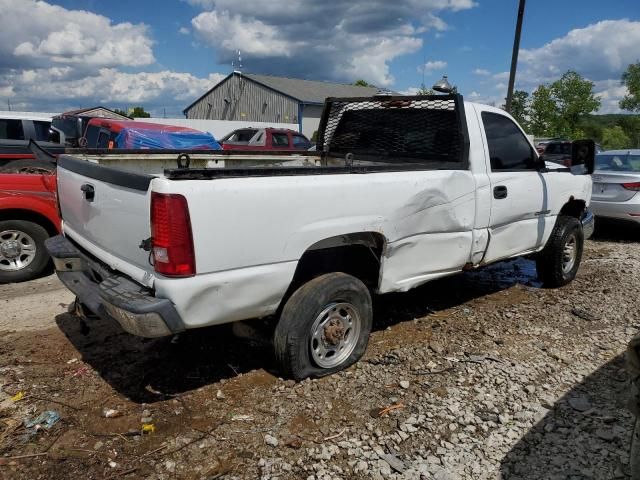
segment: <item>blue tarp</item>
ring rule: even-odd
[[[116,143],[116,148],[127,149],[164,149],[187,150],[203,149],[212,150],[222,150],[221,146],[210,133],[193,130],[177,130],[173,127],[155,129],[135,128],[126,127],[122,129],[115,139]]]

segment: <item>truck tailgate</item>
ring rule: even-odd
[[[58,162],[58,194],[65,235],[112,268],[128,275],[135,280],[147,286],[151,286],[153,278],[153,268],[149,261],[149,252],[140,248],[141,241],[150,237],[150,184],[152,176],[119,170],[68,156],[61,156]]]

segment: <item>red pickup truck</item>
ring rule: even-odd
[[[37,277],[49,265],[49,256],[44,246],[44,241],[51,236],[56,235],[60,232],[60,220],[57,210],[56,187],[56,173],[44,174],[0,174],[0,283],[25,281]]]
[[[235,130],[224,137],[220,141],[224,150],[276,150],[280,151],[287,150],[307,150],[313,145],[304,135],[293,130],[276,128],[256,128],[250,127]]]

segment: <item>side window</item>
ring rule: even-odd
[[[535,157],[532,149],[528,141],[514,122],[507,117],[502,115],[488,112],[483,112],[482,117],[487,139],[490,157],[491,167],[493,171],[505,170],[534,170],[536,167]]]
[[[22,120],[8,119],[0,119],[0,139],[11,140],[24,140],[24,133],[23,129]]]
[[[294,135],[292,136],[293,144],[294,148],[298,149],[302,149],[306,150],[306,149],[310,148],[311,144],[310,143],[304,136],[300,135]]]
[[[288,135],[285,133],[272,133],[272,146],[275,147],[287,147],[289,146],[289,142]]]
[[[45,142],[49,140],[49,136],[50,122],[44,121],[33,121],[36,136],[35,141],[43,141]]]

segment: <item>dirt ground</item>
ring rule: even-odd
[[[0,286],[0,479],[90,478],[213,479],[278,479],[423,478],[596,479],[627,478],[632,417],[625,408],[626,377],[623,354],[627,342],[640,328],[640,231],[617,226],[598,231],[596,239],[588,241],[578,279],[563,289],[540,289],[531,261],[522,259],[433,282],[408,293],[375,298],[375,326],[365,358],[347,371],[327,378],[296,383],[278,378],[268,345],[258,338],[238,338],[226,327],[212,328],[165,339],[149,340],[126,335],[117,325],[101,320],[84,321],[65,312],[72,297],[52,275],[26,284]],[[50,428],[27,428],[24,423],[50,410],[60,417]]]

